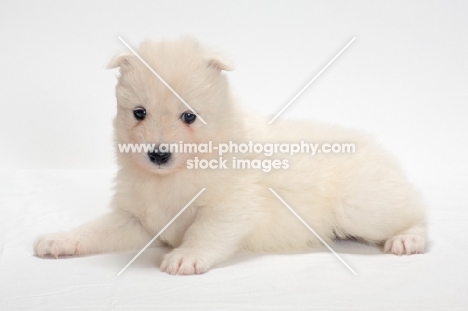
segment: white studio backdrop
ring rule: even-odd
[[[326,1],[181,1],[88,1],[7,1],[0,6],[0,274],[0,309],[77,308],[176,309],[199,310],[232,308],[347,310],[356,306],[363,310],[465,310],[468,305],[466,293],[468,250],[464,233],[468,219],[468,167],[466,160],[468,149],[468,1]],[[428,253],[422,256],[384,256],[377,248],[349,241],[336,243],[333,247],[359,274],[355,278],[327,251],[312,254],[235,256],[224,266],[194,278],[178,278],[161,273],[156,267],[168,249],[147,249],[122,277],[115,276],[135,254],[110,254],[66,260],[41,260],[33,256],[32,245],[38,234],[69,229],[104,212],[112,194],[112,176],[116,168],[112,139],[112,120],[116,112],[114,91],[117,71],[104,69],[114,54],[127,50],[118,35],[135,47],[144,39],[175,39],[182,35],[189,35],[231,56],[237,69],[227,74],[242,104],[262,114],[273,116],[293,97],[355,36],[355,41],[286,111],[280,118],[307,119],[366,130],[396,155],[411,180],[421,189],[428,204],[429,224]]]
[[[462,1],[214,1],[85,1],[75,2],[53,1],[4,2],[0,14],[1,69],[0,80],[0,140],[2,144],[0,170],[35,169],[115,169],[112,141],[112,119],[116,110],[114,91],[117,72],[103,69],[114,54],[127,49],[116,37],[121,36],[134,47],[143,39],[174,39],[182,35],[189,35],[230,55],[236,65],[236,71],[228,73],[232,85],[243,104],[263,114],[274,115],[355,35],[356,40],[280,118],[303,118],[365,129],[370,132],[399,158],[411,179],[419,184],[432,184],[456,191],[450,195],[463,195],[463,185],[468,180],[468,168],[466,164],[468,124],[467,60],[468,50],[468,2]]]

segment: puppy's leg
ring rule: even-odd
[[[187,275],[204,273],[212,266],[224,260],[234,253],[240,246],[243,240],[252,229],[255,224],[256,215],[242,213],[236,212],[236,207],[229,208],[228,206],[221,208],[202,207],[198,212],[193,224],[187,230],[184,236],[181,246],[166,254],[161,265],[161,270],[171,274],[176,274]]]
[[[391,181],[367,184],[365,188],[361,186],[362,191],[354,191],[353,195],[346,198],[335,213],[340,229],[348,236],[358,237],[372,243],[384,243],[385,252],[401,255],[408,254],[424,253],[426,233],[424,206],[418,192],[413,189],[411,185],[405,182]]]
[[[34,251],[38,256],[51,255],[57,258],[61,255],[74,255],[91,254],[107,252],[121,251],[143,247],[152,238],[149,233],[145,230],[138,220],[129,214],[124,212],[114,211],[86,224],[85,224],[70,231],[47,234],[40,236],[36,241],[34,245]]]

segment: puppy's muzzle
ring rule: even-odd
[[[171,154],[170,152],[160,152],[156,150],[148,152],[148,155],[151,162],[159,165],[167,163],[170,160]]]

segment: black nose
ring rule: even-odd
[[[151,162],[158,164],[164,164],[168,162],[171,156],[171,153],[169,152],[165,152],[151,151],[153,152],[148,152],[148,156],[149,156]]]

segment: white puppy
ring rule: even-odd
[[[425,241],[425,221],[423,205],[418,193],[406,179],[393,158],[366,135],[357,131],[322,125],[277,120],[271,125],[267,124],[269,120],[244,111],[233,98],[224,71],[232,70],[230,63],[191,39],[186,38],[171,42],[143,42],[137,52],[195,111],[191,111],[133,54],[118,55],[109,63],[109,68],[120,68],[120,75],[116,90],[118,111],[114,122],[116,143],[148,144],[189,143],[203,144],[211,141],[214,146],[231,141],[237,143],[252,141],[257,143],[351,143],[355,145],[355,153],[323,153],[290,155],[279,152],[271,157],[258,153],[222,155],[230,161],[225,169],[189,169],[186,164],[196,157],[200,160],[218,159],[217,153],[117,152],[119,171],[110,213],[70,231],[43,235],[35,243],[35,254],[58,256],[122,251],[142,248],[203,188],[207,189],[158,237],[157,243],[169,245],[175,248],[163,258],[161,269],[172,274],[201,274],[239,250],[263,251],[304,251],[321,243],[268,189],[274,189],[327,243],[336,238],[352,237],[372,243],[383,243],[385,252],[399,254],[423,253]],[[232,157],[263,161],[275,158],[283,164],[267,173],[258,169],[232,169]]]

